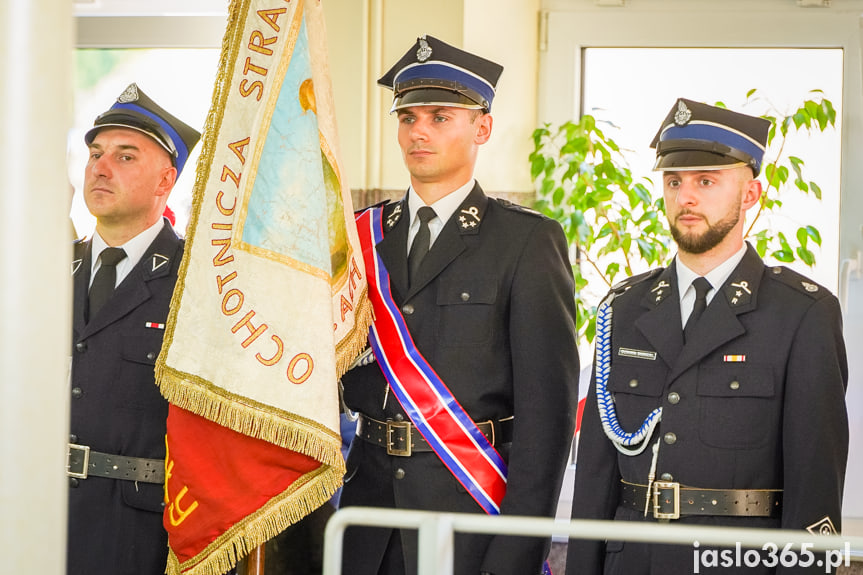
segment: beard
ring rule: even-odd
[[[693,232],[684,232],[677,226],[676,221],[671,224],[671,233],[680,250],[692,254],[702,254],[719,245],[740,220],[740,201],[722,220],[712,224],[708,221],[708,229],[700,234]],[[699,215],[685,209],[677,214],[678,218],[683,215]]]

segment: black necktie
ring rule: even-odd
[[[89,291],[89,308],[88,317],[93,318],[101,308],[110,298],[113,293],[116,282],[116,264],[126,257],[125,251],[121,248],[116,248],[110,247],[103,250],[100,255],[101,260],[101,264],[95,276]]]
[[[430,232],[428,222],[437,216],[432,207],[424,206],[418,209],[417,215],[420,220],[420,227],[413,241],[408,255],[409,281],[413,282],[422,260],[429,250],[430,244]]]
[[[693,308],[684,328],[684,343],[688,340],[695,325],[705,309],[707,304],[706,297],[712,286],[706,278],[702,277],[698,277],[691,283],[695,289],[696,296]]]

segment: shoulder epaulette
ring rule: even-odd
[[[359,209],[355,210],[354,215],[358,215],[366,211],[366,210],[383,206],[389,203],[391,201],[386,199],[382,201],[375,204],[369,205]]]
[[[830,295],[830,291],[807,277],[792,269],[784,266],[768,267],[765,273],[766,276],[785,284],[815,299],[819,299]]]
[[[546,217],[540,212],[531,208],[526,207],[519,204],[514,203],[509,200],[502,198],[490,198],[497,202],[500,206],[510,210],[519,212],[534,216],[541,217]]]
[[[663,268],[655,268],[643,273],[631,276],[613,285],[610,291],[619,294],[640,283],[654,278],[664,271]]]

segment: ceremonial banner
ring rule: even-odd
[[[255,548],[327,501],[340,485],[345,468],[340,449],[337,380],[366,343],[371,312],[348,187],[340,166],[320,0],[233,0],[212,105],[205,127],[184,257],[157,366],[157,383],[171,405],[168,420],[164,524],[169,534],[169,574],[220,575]]]

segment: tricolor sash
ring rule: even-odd
[[[374,207],[363,211],[356,220],[369,288],[369,298],[373,306],[375,318],[369,332],[370,345],[387,381],[409,418],[449,470],[488,514],[495,515],[500,513],[500,504],[506,490],[507,466],[500,455],[461,406],[442,380],[417,349],[398,306],[393,299],[388,271],[376,250],[376,245],[383,238],[382,207]]]

